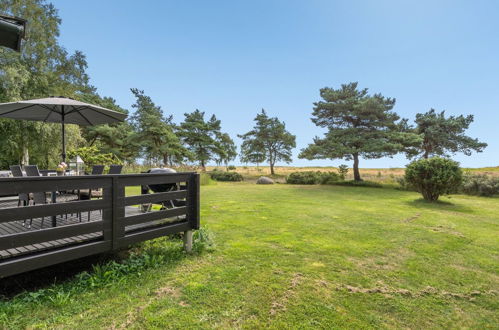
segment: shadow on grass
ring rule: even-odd
[[[6,278],[0,279],[0,300],[7,300],[25,291],[34,291],[45,288],[49,286],[61,284],[71,280],[78,274],[85,272],[91,272],[94,266],[112,261],[120,262],[125,258],[119,253],[113,254],[104,254],[91,256],[39,269],[24,273],[11,276]]]
[[[121,280],[125,277],[135,275],[146,269],[163,265],[173,267],[186,257],[180,240],[175,241],[170,240],[168,246],[162,246],[162,240],[168,240],[167,237],[141,243],[131,248],[109,253],[86,257],[11,276],[0,280],[0,302],[6,302],[24,294],[29,294],[40,290],[51,289],[59,287],[62,291],[76,289],[84,291],[97,283],[103,286],[109,282]],[[113,278],[107,278],[108,274],[112,274]]]
[[[434,210],[442,210],[458,212],[463,213],[474,213],[474,210],[472,208],[464,206],[460,204],[456,204],[449,201],[444,201],[440,200],[434,201],[428,201],[422,198],[414,200],[404,202],[410,206],[418,208],[424,208]]]

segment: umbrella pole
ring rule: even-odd
[[[61,119],[62,131],[62,162],[66,162],[66,153],[65,134],[65,119],[64,106],[62,106],[62,115]]]

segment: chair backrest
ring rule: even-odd
[[[104,170],[104,165],[93,165],[91,175],[99,175],[103,174]]]
[[[24,176],[22,169],[20,165],[11,165],[10,168],[11,174],[12,172],[13,177],[20,177]]]
[[[33,201],[35,205],[38,204],[46,204],[47,202],[46,197],[46,193],[44,192],[34,192],[32,193],[33,197]],[[41,175],[38,169],[37,165],[25,165],[24,168],[28,177],[37,177],[41,176]]]
[[[24,167],[27,176],[41,176],[39,171],[37,165],[28,165],[24,166]]]
[[[10,168],[11,174],[12,172],[13,177],[23,177],[24,175],[22,168],[20,165],[11,165]],[[28,193],[19,193],[18,196],[20,200],[24,202],[24,205],[27,205],[29,201],[29,197]]]
[[[110,170],[109,168],[108,174],[121,174],[123,166],[124,165],[110,165]]]

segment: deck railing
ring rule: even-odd
[[[166,174],[138,174],[62,177],[39,177],[5,178],[0,179],[0,196],[13,196],[10,200],[4,197],[0,209],[0,278],[23,272],[99,253],[108,252],[129,246],[134,243],[174,233],[183,232],[191,233],[191,230],[199,229],[199,175],[195,173],[171,173]],[[127,187],[153,185],[175,183],[178,189],[166,192],[130,195],[125,193]],[[35,192],[45,192],[55,203],[25,206],[18,206],[17,197],[19,193],[31,194]],[[139,206],[144,204],[164,203],[171,200],[177,201],[166,208],[155,208],[145,213]],[[85,200],[77,199],[79,191],[99,191],[102,198]],[[64,198],[72,195],[73,199]],[[141,190],[132,188],[136,192]]]

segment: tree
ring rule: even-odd
[[[263,161],[268,161],[272,175],[275,175],[274,167],[276,162],[283,161],[290,164],[291,160],[292,149],[296,147],[296,137],[287,131],[286,132],[285,123],[280,121],[277,117],[269,117],[263,108],[261,112],[253,119],[256,123],[252,130],[242,135],[238,136],[243,139],[243,158],[248,159],[252,158],[255,159],[260,155],[264,155]]]
[[[62,95],[72,97],[80,93],[91,93],[95,91],[94,87],[89,84],[89,78],[85,71],[87,66],[85,56],[78,51],[71,55],[58,43],[59,27],[61,21],[54,6],[42,0],[5,0],[0,2],[0,13],[21,17],[28,20],[26,33],[28,37],[23,46],[21,54],[0,48],[0,102],[5,102],[44,97],[51,95]],[[3,142],[0,148],[0,163],[2,167],[15,163],[27,164],[33,162],[43,165],[51,166],[55,159],[50,159],[51,164],[48,163],[48,155],[54,154],[54,150],[60,150],[61,139],[52,132],[61,126],[57,124],[44,124],[39,122],[17,121],[6,119],[0,119],[0,133]],[[81,141],[79,129],[69,126],[66,132],[68,141]]]
[[[417,113],[415,121],[416,125],[415,132],[422,136],[422,141],[415,147],[408,149],[407,153],[408,157],[413,157],[419,155],[426,159],[432,156],[449,156],[449,154],[454,154],[458,152],[462,152],[469,157],[473,151],[482,152],[487,145],[486,143],[479,142],[478,139],[474,139],[465,135],[465,132],[474,119],[473,115],[464,116],[462,115],[445,117],[445,111],[438,113],[432,109],[425,113]]]
[[[140,140],[134,126],[128,121],[118,123],[81,127],[82,134],[90,147],[95,146],[103,153],[112,153],[122,160],[129,163],[134,162],[139,155],[140,151]],[[84,102],[94,104],[119,112],[128,114],[128,111],[119,106],[113,98],[109,97],[102,97],[96,93],[78,95],[77,99]]]
[[[252,139],[243,141],[241,147],[240,158],[242,162],[247,163],[255,163],[258,169],[258,165],[266,160],[265,152],[263,144],[256,140]]]
[[[224,163],[227,171],[228,169],[228,163],[236,158],[237,154],[237,148],[234,142],[230,136],[226,133],[222,133],[217,135],[217,143],[216,160],[218,164]]]
[[[174,126],[172,122],[172,116],[165,117],[160,107],[156,106],[150,97],[145,95],[144,91],[133,88],[131,90],[136,98],[136,103],[131,106],[137,110],[132,117],[132,121],[138,136],[143,156],[153,162],[162,161],[164,165],[172,164],[173,160],[180,161],[191,156],[189,152],[182,144],[179,137],[174,133]]]
[[[211,160],[216,158],[217,153],[220,149],[217,139],[220,133],[220,122],[214,114],[207,122],[204,117],[205,113],[197,109],[193,112],[184,114],[185,117],[184,122],[180,123],[179,132],[183,142],[188,145],[188,149],[193,156],[193,160],[198,161],[203,171],[206,171],[206,164]]]
[[[410,132],[406,120],[400,120],[399,116],[392,110],[395,104],[395,99],[385,97],[380,94],[369,95],[367,88],[359,90],[357,82],[342,84],[340,89],[327,88],[320,89],[320,95],[323,101],[315,102],[312,117],[313,123],[328,130],[323,138],[315,137],[313,143],[301,151],[299,158],[314,159],[340,159],[353,160],[354,179],[360,182],[359,161],[360,157],[374,159],[393,155],[405,150],[419,141],[419,137],[415,134]]]

